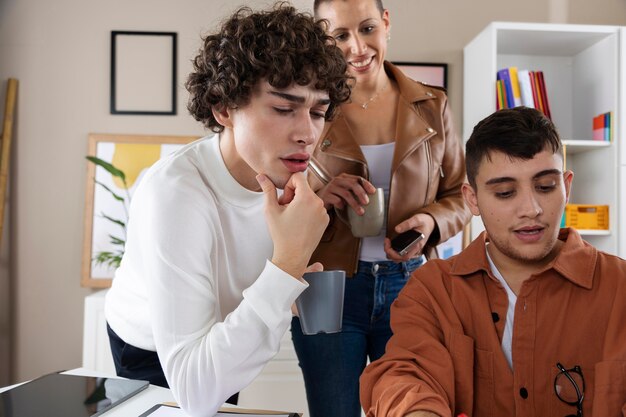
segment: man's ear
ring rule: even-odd
[[[212,106],[212,113],[217,122],[221,125],[227,128],[232,128],[233,124],[232,119],[233,112],[226,106],[222,106],[218,108],[217,106]]]
[[[571,187],[574,175],[574,173],[570,170],[563,172],[563,178],[565,187],[566,195],[566,203],[569,202]]]
[[[463,183],[461,189],[465,202],[471,213],[475,216],[480,216],[480,211],[478,207],[476,192],[469,183]]]

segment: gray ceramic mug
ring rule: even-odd
[[[374,194],[368,195],[369,199],[369,203],[364,207],[365,211],[364,215],[359,215],[350,207],[347,208],[348,215],[348,219],[352,234],[356,237],[365,237],[378,236],[382,229],[385,216],[385,205],[384,190],[381,188],[377,188]]]
[[[309,285],[296,300],[296,304],[303,334],[308,335],[313,335],[321,333],[335,333],[341,331],[342,325],[343,308],[345,285],[345,271],[337,270],[330,271],[311,272],[303,274],[303,278]]]

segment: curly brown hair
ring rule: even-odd
[[[328,92],[331,104],[326,114],[326,120],[331,119],[338,105],[349,99],[351,79],[346,73],[347,66],[342,53],[330,36],[326,35],[322,24],[315,22],[311,15],[298,12],[286,2],[279,2],[269,11],[254,12],[248,7],[241,7],[223,23],[219,32],[205,36],[203,46],[193,61],[193,70],[185,85],[190,94],[188,108],[193,117],[214,132],[220,132],[224,129],[214,118],[212,108],[237,108],[248,103],[252,92],[259,81],[267,80],[271,86],[281,89],[295,84],[305,86],[312,84],[316,90]]]

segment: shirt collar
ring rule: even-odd
[[[545,271],[552,269],[566,279],[577,285],[587,289],[592,289],[594,274],[598,257],[598,250],[583,240],[577,231],[571,228],[560,229],[558,239],[565,242],[555,259],[546,267]],[[463,251],[459,255],[452,259],[453,264],[451,270],[451,274],[466,277],[479,271],[489,272],[489,264],[486,254],[485,244],[488,239],[487,232],[483,232]]]

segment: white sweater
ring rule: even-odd
[[[215,136],[196,141],[158,162],[147,172],[134,194],[130,210],[125,254],[106,298],[105,316],[112,329],[127,343],[143,349],[157,351],[166,377],[175,398],[186,412],[193,416],[212,416],[227,398],[247,386],[278,351],[280,341],[291,321],[291,306],[306,285],[270,263],[273,246],[265,221],[263,193],[246,190],[228,172],[219,149],[219,138]]]

